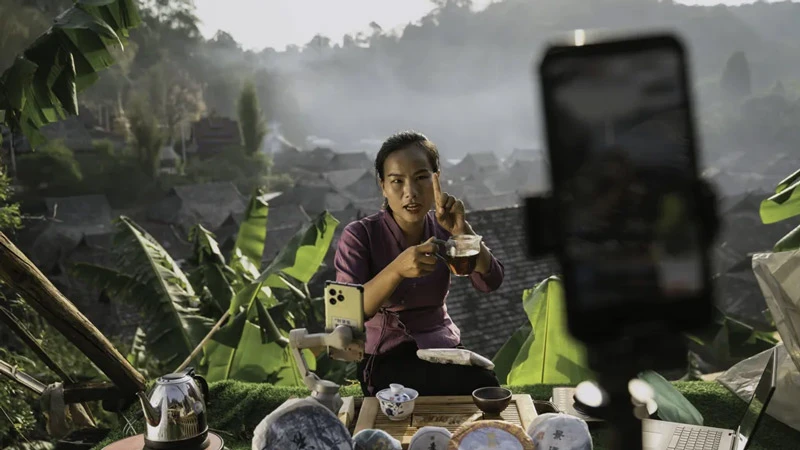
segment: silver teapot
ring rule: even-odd
[[[208,384],[202,377],[195,375],[194,368],[188,368],[181,372],[164,375],[156,380],[156,384],[148,394],[137,392],[144,414],[146,423],[145,440],[145,449],[187,449],[202,448],[208,436],[206,402],[208,398]]]

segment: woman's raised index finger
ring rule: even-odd
[[[441,206],[442,200],[440,181],[439,174],[438,172],[433,174],[433,188],[434,192],[435,202],[437,206]]]

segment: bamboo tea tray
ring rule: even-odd
[[[375,397],[364,398],[357,413],[349,416],[356,416],[356,424],[352,431],[353,435],[358,432],[365,429],[382,429],[400,441],[405,449],[418,429],[424,426],[437,426],[446,428],[452,433],[462,425],[484,419],[484,415],[474,404],[471,396],[429,396],[416,398],[414,411],[410,417],[401,421],[390,421],[380,410],[378,401]],[[533,401],[530,395],[524,394],[514,394],[508,408],[501,413],[500,418],[487,416],[485,419],[501,420],[518,425],[525,429],[537,416]],[[346,419],[342,417],[343,422],[347,423]]]

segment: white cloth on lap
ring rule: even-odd
[[[469,366],[476,366],[491,370],[495,367],[492,361],[472,351],[466,349],[452,348],[438,348],[436,349],[421,349],[417,350],[417,355],[420,359],[434,363],[445,364],[455,364]]]

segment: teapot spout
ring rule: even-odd
[[[154,408],[150,403],[145,393],[140,391],[137,395],[140,401],[144,414],[145,419],[150,426],[156,426],[160,423],[161,419],[161,415],[160,411]]]

